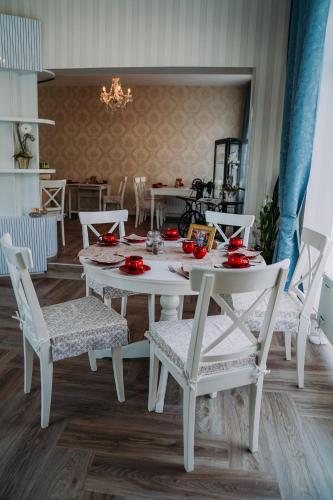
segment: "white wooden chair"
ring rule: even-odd
[[[291,339],[294,334],[297,339],[297,375],[299,388],[304,388],[304,368],[307,337],[310,329],[312,315],[315,314],[314,309],[316,298],[329,254],[333,243],[325,236],[307,228],[303,228],[301,239],[301,247],[300,254],[288,291],[283,293],[276,320],[274,331],[283,332],[285,337],[286,359],[291,360]],[[232,294],[232,306],[237,314],[241,315],[248,307],[248,303],[253,300],[253,294],[240,296],[236,294]],[[247,321],[251,331],[259,331],[262,324],[264,303],[253,312]]]
[[[33,266],[30,248],[12,246],[11,236],[7,233],[2,238],[0,242],[8,268],[18,307],[17,315],[23,335],[24,359],[24,393],[30,393],[32,377],[34,351],[40,360],[41,392],[41,427],[46,428],[49,423],[50,409],[52,392],[53,362],[59,360],[76,356],[87,352],[91,349],[111,349],[113,356],[113,367],[118,399],[120,401],[125,401],[123,379],[122,346],[128,344],[128,330],[126,320],[115,311],[110,309],[98,299],[93,297],[86,297],[54,305],[41,308],[28,269]]]
[[[183,390],[183,423],[184,445],[184,464],[186,471],[192,471],[194,467],[194,433],[196,397],[250,384],[250,448],[252,452],[258,451],[259,423],[263,383],[266,366],[276,315],[288,272],[289,260],[266,267],[254,267],[248,270],[219,270],[200,267],[193,269],[191,273],[191,288],[199,293],[194,319],[153,323],[146,336],[150,341],[150,365],[148,410],[153,411],[156,405],[159,362],[168,370]],[[260,292],[259,296],[241,317],[237,317],[231,307],[225,301],[221,295],[235,293]],[[270,292],[270,298],[266,310],[264,321],[258,339],[253,335],[246,324],[246,319],[253,310]],[[225,315],[207,316],[211,296],[226,313]]]
[[[243,237],[244,245],[248,245],[250,233],[250,229],[253,225],[255,218],[253,215],[239,214],[224,213],[212,211],[206,211],[205,214],[207,224],[216,228],[218,232],[222,237],[224,243],[229,243],[230,238],[240,235],[243,231],[244,233]],[[227,237],[223,230],[222,231],[221,225],[226,226],[233,226],[238,228],[231,236]]]
[[[103,197],[103,210],[106,211],[107,207],[107,205],[111,205],[115,206],[116,209],[123,209],[124,207],[124,197],[126,189],[127,181],[127,176],[126,176],[121,179],[118,190],[117,194],[111,194],[111,193]]]
[[[120,240],[125,236],[125,227],[124,222],[128,221],[128,210],[116,210],[114,211],[90,212],[79,212],[79,217],[82,227],[83,248],[89,248],[89,229],[94,233],[97,238],[101,235],[94,225],[99,224],[113,224],[107,232],[112,233],[118,230]],[[88,279],[86,282],[86,292],[89,296],[92,290],[103,297],[105,303],[111,307],[111,300],[115,298],[121,298],[121,315],[125,317],[126,315],[127,303],[127,297],[130,295],[134,295],[135,293],[104,285]]]
[[[62,245],[65,246],[64,216],[65,200],[65,196],[66,180],[40,180],[40,203],[48,213],[54,213],[57,217],[57,221],[61,223]]]
[[[142,176],[137,176],[133,178],[133,182],[135,198],[135,206],[136,210],[135,227],[142,224],[143,221],[146,220],[147,216],[151,216],[150,209],[151,211],[151,200],[147,192],[146,181],[147,183],[146,177]],[[155,197],[155,204],[156,226],[158,230],[162,226],[164,219],[164,214],[162,205],[160,197]]]

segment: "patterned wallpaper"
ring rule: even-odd
[[[132,211],[134,200],[132,184],[132,177],[136,175],[146,175],[150,182],[163,182],[173,186],[176,177],[183,177],[188,184],[194,177],[204,177],[208,180],[212,177],[213,165],[214,141],[224,137],[238,137],[241,131],[244,94],[244,87],[139,87],[133,88],[134,100],[125,111],[113,114],[109,113],[99,101],[99,87],[39,87],[39,116],[56,120],[56,127],[40,127],[40,160],[49,162],[50,166],[57,169],[56,177],[82,181],[94,174],[100,179],[106,179],[112,184],[112,191],[116,190],[122,175],[128,175],[129,181],[126,196],[126,206]]]

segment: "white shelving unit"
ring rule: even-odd
[[[1,111],[0,122],[0,216],[20,216],[27,215],[33,207],[39,207],[40,203],[39,196],[39,175],[56,173],[54,169],[39,169],[39,125],[55,126],[55,121],[38,117],[37,73],[7,70],[1,70],[0,75],[0,107]],[[28,169],[18,169],[14,157],[17,145],[17,133],[16,128],[18,123],[29,123],[31,127],[31,133],[36,140],[29,142],[29,149],[33,157]]]
[[[35,118],[27,117],[29,118],[21,117],[0,117],[0,122],[13,123],[27,123],[34,124],[34,123],[38,124],[55,125],[55,121],[47,119],[39,118]]]
[[[40,176],[55,173],[55,169],[39,169],[39,125],[56,125],[53,120],[38,117],[37,77],[43,80],[54,78],[54,73],[42,70],[40,43],[41,39],[41,28],[39,20],[0,14],[0,21],[1,29],[6,26],[5,33],[0,44],[2,61],[6,60],[6,65],[2,64],[0,72],[0,220],[0,238],[4,232],[9,232],[12,236],[14,244],[20,246],[27,246],[32,249],[34,266],[32,272],[44,272],[47,268],[47,257],[54,256],[57,252],[57,222],[55,215],[36,218],[29,217],[32,208],[40,206],[40,195],[39,190]],[[13,155],[18,151],[17,125],[21,123],[29,123],[34,140],[28,143],[28,147],[32,157],[28,169],[18,169]],[[9,272],[0,251],[0,275]]]
[[[22,174],[26,175],[37,174],[52,174],[56,172],[56,170],[54,169],[17,169],[19,168],[11,169],[1,169],[0,167],[0,174],[9,174],[13,175]]]

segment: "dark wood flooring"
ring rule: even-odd
[[[44,430],[40,428],[40,400],[39,367],[36,359],[31,395],[23,394],[23,363],[21,335],[16,321],[10,318],[16,308],[9,280],[1,277],[0,282],[0,500],[29,500],[70,499],[93,500],[157,498],[161,499],[202,498],[234,499],[245,498],[324,499],[333,499],[333,347],[308,345],[306,362],[305,389],[296,388],[295,348],[291,362],[285,361],[282,337],[276,333],[269,357],[270,374],[265,379],[259,452],[253,456],[247,449],[248,437],[248,388],[222,392],[216,399],[198,398],[196,415],[195,468],[194,473],[185,473],[182,464],[182,412],[181,395],[177,385],[169,380],[164,414],[152,414],[147,411],[148,360],[125,360],[124,367],[126,402],[118,403],[116,399],[111,360],[100,360],[97,373],[89,371],[87,355],[55,363],[50,427]],[[58,277],[38,277],[34,281],[42,306],[72,299],[84,295],[84,283],[76,275],[61,267],[55,273]],[[128,319],[133,338],[141,339],[147,325],[146,296],[137,296],[129,298]],[[66,223],[67,244],[57,260],[70,263],[80,247],[80,228],[76,220]],[[194,301],[188,298],[185,302],[185,317],[192,317]]]

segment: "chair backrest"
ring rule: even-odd
[[[135,196],[135,201],[136,207],[140,207],[144,199],[146,191],[146,177],[139,176],[135,176],[133,179],[134,192]]]
[[[244,238],[244,244],[248,245],[249,238],[250,234],[250,229],[253,225],[255,219],[255,215],[237,214],[226,213],[211,211],[206,211],[205,214],[207,225],[214,226],[222,237],[224,242],[227,243],[229,242],[230,238],[234,237],[240,234],[244,231],[243,240]],[[239,227],[231,236],[227,237],[223,230],[222,231],[221,225],[226,226],[234,226]]]
[[[128,179],[127,176],[124,176],[121,181],[119,185],[118,192],[119,197],[120,195],[120,204],[121,208],[123,208],[124,198],[127,182]]]
[[[265,370],[268,353],[270,346],[279,301],[283,291],[289,268],[289,259],[269,266],[252,267],[245,270],[226,270],[208,269],[203,267],[193,268],[191,272],[191,288],[199,293],[193,324],[191,337],[186,366],[186,372],[190,380],[197,380],[200,364],[206,362],[229,361],[246,357],[252,354],[256,354],[259,369]],[[231,320],[229,324],[218,337],[211,340],[205,339],[205,326],[211,296]],[[216,347],[230,335],[236,329],[240,329],[245,335],[249,341],[249,345],[233,352],[224,354],[216,353]],[[241,316],[237,315],[222,296],[250,292],[259,292],[251,305]],[[269,296],[269,300],[262,327],[258,339],[254,336],[246,324],[246,320],[262,301]]]
[[[332,246],[332,241],[327,237],[317,232],[303,227],[301,238],[301,245],[300,254],[292,277],[288,292],[292,299],[298,304],[302,303],[302,314],[309,317],[312,311],[318,290]]]
[[[40,180],[40,201],[41,205],[49,212],[60,212],[63,217],[64,212],[65,202],[65,196],[66,180]]]
[[[25,247],[16,247],[12,245],[11,235],[7,233],[1,238],[0,243],[8,268],[18,308],[20,324],[24,335],[28,338],[33,348],[42,341],[49,341],[49,335],[37,296],[28,269],[33,267],[32,255],[30,249]]]
[[[124,224],[128,219],[128,210],[117,210],[113,211],[89,212],[79,212],[79,217],[82,227],[83,247],[85,248],[89,247],[89,237],[88,228],[98,237],[102,234],[93,226],[96,224],[112,224],[111,228],[106,232],[112,233],[118,228],[119,233],[119,237],[122,238],[125,236],[125,228]]]

